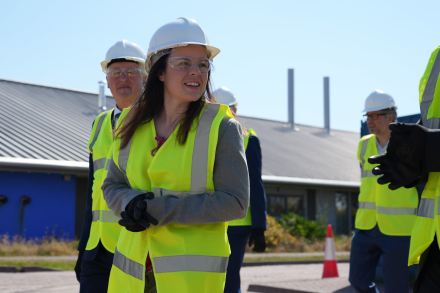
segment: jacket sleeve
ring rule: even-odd
[[[78,246],[78,251],[84,251],[86,248],[90,233],[91,226],[92,222],[92,191],[94,176],[93,157],[91,153],[89,156],[89,169],[88,182],[86,200],[86,208],[84,217],[82,230],[80,240]]]
[[[243,138],[240,124],[232,119],[224,119],[220,126],[213,176],[215,192],[211,196],[207,193],[190,195],[180,199],[175,196],[164,196],[147,201],[147,212],[159,221],[159,226],[175,223],[187,225],[203,224],[223,222],[244,218],[249,204],[249,179],[243,143]],[[102,187],[105,199],[109,207],[118,217],[128,203],[137,195],[146,191],[131,189],[125,181],[125,177],[111,159],[107,176]]]
[[[260,144],[258,137],[250,135],[246,152],[246,157],[248,165],[250,185],[250,202],[252,221],[252,228],[262,228],[265,230],[267,229],[266,216],[267,212],[266,207],[266,196],[264,187],[262,179],[262,158]]]

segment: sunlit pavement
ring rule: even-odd
[[[241,271],[242,285],[242,293],[261,292],[273,293],[274,292],[293,292],[297,291],[322,293],[326,292],[339,293],[353,293],[349,286],[348,277],[349,263],[338,263],[339,278],[335,278],[321,279],[323,264],[289,265],[260,266],[250,267],[243,267]],[[0,293],[53,293],[79,293],[79,286],[73,271],[62,271],[60,272],[16,273],[0,273]],[[255,286],[264,286],[266,291],[249,291],[247,290],[251,284]],[[288,289],[283,291],[275,290],[271,291],[270,287],[282,289]]]
[[[347,275],[348,277],[348,264],[339,264],[338,268],[341,277],[337,278],[322,280],[320,279],[322,272],[322,265],[285,265],[250,267],[246,267],[242,268],[242,292],[252,292],[247,290],[250,284],[302,290],[312,292],[334,292],[337,290],[348,286]],[[0,292],[5,293],[19,293],[30,292],[35,293],[52,292],[79,293],[79,286],[73,271],[65,271],[61,272],[16,273],[0,273]]]

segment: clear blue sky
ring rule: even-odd
[[[375,89],[381,89],[391,94],[398,105],[398,115],[418,113],[418,84],[431,53],[440,43],[437,20],[440,9],[440,1],[296,1],[247,1],[233,0],[214,1],[208,0],[190,1],[7,1],[2,4],[2,16],[0,20],[0,78],[10,79],[97,92],[99,80],[105,79],[100,66],[109,47],[118,40],[125,39],[140,44],[146,52],[152,34],[162,25],[181,16],[193,18],[206,30],[212,44],[223,51],[214,60],[215,69],[213,80],[215,87],[226,86],[235,93],[239,101],[239,114],[287,122],[287,68],[295,68],[295,122],[301,124],[323,127],[323,76],[330,76],[331,128],[358,132],[365,98]]]

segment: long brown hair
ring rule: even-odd
[[[121,138],[121,149],[125,148],[133,136],[138,127],[149,122],[160,114],[164,107],[164,87],[163,82],[159,80],[158,75],[166,70],[167,60],[170,55],[164,55],[153,65],[151,69],[141,96],[132,106],[132,108],[121,125],[124,125],[116,131],[116,136]],[[177,135],[177,142],[181,145],[185,144],[194,121],[200,114],[206,102],[215,103],[214,96],[212,92],[212,85],[210,79],[210,73],[209,71],[205,92],[197,101],[191,102],[184,116],[179,123]]]

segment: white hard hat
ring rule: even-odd
[[[172,50],[164,52],[152,60],[154,55],[163,50],[178,47],[186,46],[191,44],[196,45],[201,45],[205,47],[209,58],[212,61],[214,57],[220,53],[219,49],[210,45],[209,39],[205,32],[195,20],[183,17],[181,17],[162,26],[155,32],[150,41],[146,62],[146,70],[149,72],[154,63],[162,56],[171,52]]]
[[[138,45],[134,43],[130,42],[126,40],[120,40],[108,50],[106,56],[105,60],[101,62],[103,72],[107,74],[108,65],[112,60],[117,59],[124,59],[138,62],[143,70],[144,70],[145,61],[146,55],[144,50]]]
[[[397,107],[392,97],[388,94],[381,90],[376,90],[370,94],[367,98],[365,102],[365,109],[361,112],[368,112],[381,110],[391,108],[397,109]]]
[[[214,91],[214,96],[216,101],[220,104],[224,104],[228,106],[236,106],[239,104],[238,103],[234,94],[234,93],[227,88],[222,86],[223,87],[221,87]]]

